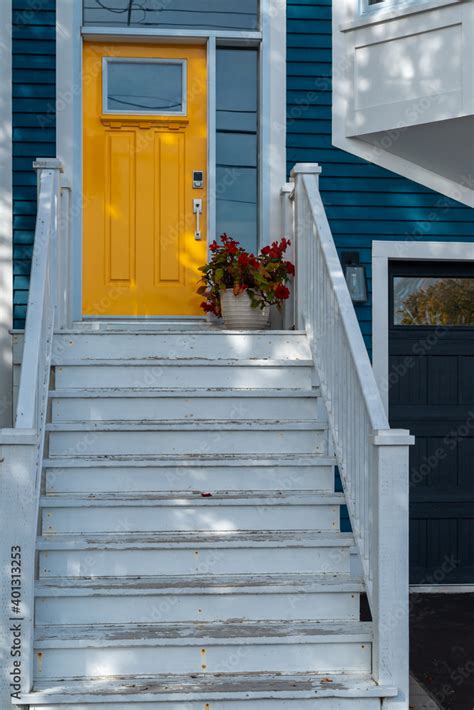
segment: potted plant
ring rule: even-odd
[[[203,275],[198,293],[206,298],[201,305],[204,311],[223,318],[225,327],[232,329],[263,329],[268,327],[271,305],[281,309],[283,302],[291,295],[287,284],[295,272],[294,264],[284,258],[285,253],[290,245],[290,241],[284,238],[280,241],[262,248],[258,256],[248,252],[238,242],[224,233],[220,238],[220,243],[214,241],[210,247],[211,257],[208,263],[200,268]]]

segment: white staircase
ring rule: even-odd
[[[372,679],[372,624],[360,621],[359,600],[364,584],[350,576],[351,535],[339,532],[340,507],[345,498],[334,490],[334,465],[325,410],[321,400],[305,332],[232,333],[216,330],[88,330],[85,326],[55,335],[53,349],[53,384],[40,506],[40,528],[37,542],[38,572],[35,595],[34,690],[21,700],[36,710],[120,708],[225,710],[263,708],[335,710],[340,708],[370,710],[381,707],[381,697],[396,694],[392,687],[379,688]]]
[[[62,184],[60,160],[36,161],[39,189],[38,210],[25,334],[15,346],[17,397],[14,427],[0,431],[0,708],[10,710],[19,705],[30,710],[260,710],[408,710],[408,447],[414,441],[407,431],[390,429],[337,254],[318,187],[319,165],[298,164],[282,193],[282,221],[296,248],[296,283],[283,321],[301,331],[225,332],[205,323],[73,323],[70,280],[71,250],[68,186]],[[339,531],[340,505],[347,506],[354,536]],[[367,593],[373,623],[360,621],[360,593]],[[358,549],[361,579],[351,576],[350,555]],[[334,471],[336,461],[345,494],[334,492]]]

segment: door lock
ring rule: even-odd
[[[193,171],[193,189],[203,189],[204,183],[204,173],[201,171]]]
[[[196,216],[196,221],[195,240],[200,241],[202,237],[201,235],[200,222],[200,217],[202,213],[203,209],[203,199],[193,199],[193,212]]]

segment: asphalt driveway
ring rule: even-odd
[[[411,671],[417,679],[437,699],[443,710],[474,710],[474,594],[411,594],[410,599],[410,633]]]

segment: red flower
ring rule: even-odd
[[[210,251],[212,252],[216,252],[219,248],[219,247],[218,243],[214,240],[210,246]]]
[[[268,246],[266,246],[261,249],[261,251],[262,255],[267,256],[270,254],[270,247]]]
[[[229,254],[234,255],[238,252],[238,248],[237,247],[236,242],[232,241],[229,243],[228,243],[226,247]]]
[[[275,291],[275,295],[277,299],[284,300],[288,299],[290,295],[290,292],[288,288],[282,284],[280,284],[276,287]]]
[[[249,266],[250,262],[250,258],[248,254],[244,253],[241,253],[238,259],[238,262],[240,266],[245,267]]]
[[[214,305],[207,302],[202,302],[201,305],[201,307],[205,312],[210,313],[216,313],[216,310]]]
[[[295,267],[293,263],[289,261],[288,260],[285,264],[289,275],[295,275]]]

